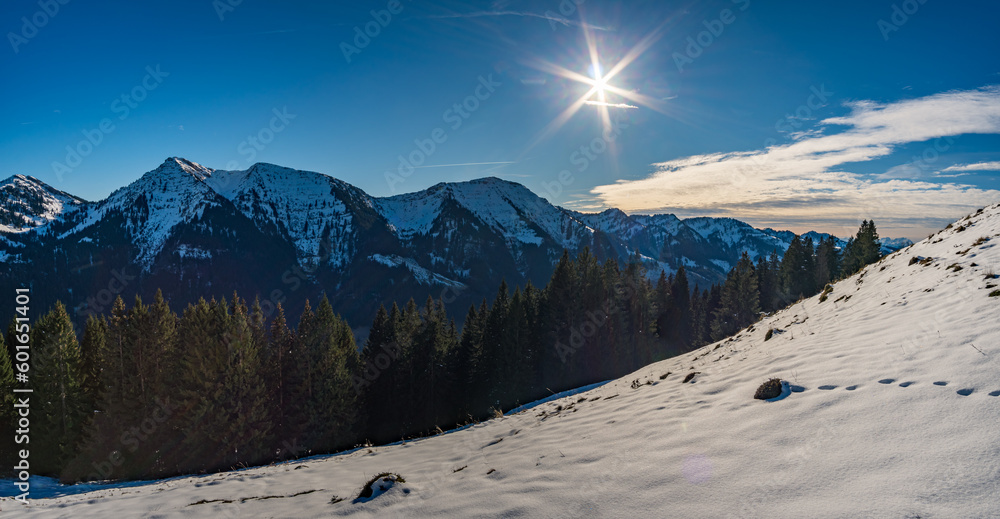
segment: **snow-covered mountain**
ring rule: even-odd
[[[787,231],[761,230],[729,218],[694,218],[682,220],[673,215],[629,215],[615,208],[591,215],[556,207],[519,184],[494,178],[439,184],[418,192],[378,199],[347,183],[322,174],[258,163],[244,171],[214,170],[182,158],[172,158],[100,202],[86,202],[28,177],[15,176],[0,185],[7,197],[0,211],[0,258],[8,264],[10,279],[32,279],[40,302],[68,301],[79,315],[108,308],[95,298],[127,273],[133,282],[113,294],[129,297],[135,292],[147,297],[161,287],[179,306],[203,296],[256,293],[273,308],[280,301],[290,312],[325,291],[343,306],[337,309],[361,323],[369,321],[377,304],[384,301],[440,297],[448,289],[460,315],[468,305],[491,295],[500,282],[544,284],[564,249],[574,254],[588,246],[600,260],[639,257],[652,276],[686,267],[692,286],[718,283],[745,250],[753,257],[784,252],[794,235]]]
[[[84,200],[54,188],[32,177],[21,175],[13,175],[0,183],[0,233],[20,233],[43,226],[66,215],[74,212],[85,204]]]
[[[30,506],[5,500],[0,505],[18,511],[21,517],[189,516],[240,517],[680,517],[747,518],[783,517],[1000,518],[1000,335],[1000,203],[980,212],[833,285],[831,292],[803,300],[722,341],[643,368],[621,379],[563,394],[508,412],[505,416],[424,439],[224,473],[120,484],[63,486],[36,477]],[[406,481],[388,483],[371,499],[355,499],[368,478],[385,471],[399,473]],[[752,398],[759,384],[772,377],[783,379],[781,396],[767,401]]]

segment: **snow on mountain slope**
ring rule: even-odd
[[[404,258],[394,255],[373,254],[368,259],[374,262],[391,267],[403,267],[409,270],[418,283],[422,285],[436,285],[449,286],[455,288],[465,288],[465,284],[452,280],[441,275],[432,272],[422,267],[413,258]]]
[[[625,240],[629,240],[647,227],[637,220],[618,209],[612,208],[599,213],[578,213],[574,215],[579,220],[585,223],[590,227],[597,230],[617,236]]]
[[[0,183],[0,233],[21,233],[44,225],[62,216],[76,211],[86,204],[82,199],[56,189],[34,178],[21,175],[14,175]]]
[[[889,254],[913,244],[912,240],[905,238],[881,238],[878,240],[883,254]]]
[[[553,517],[702,517],[725,518],[789,517],[1000,518],[1000,362],[1000,296],[991,298],[1000,268],[1000,204],[868,267],[860,274],[835,284],[825,300],[815,296],[774,314],[732,338],[650,366],[584,393],[546,402],[528,410],[422,440],[225,473],[139,483],[69,487],[36,485],[37,498],[26,507],[6,499],[2,504],[26,517],[106,517],[110,515],[173,517]],[[369,502],[353,502],[365,480],[382,471],[396,471],[407,479]],[[787,380],[786,391],[775,402],[751,399],[757,387],[770,376]]]
[[[201,216],[207,207],[218,206],[222,199],[203,181],[212,173],[210,169],[184,159],[169,158],[155,170],[148,172],[131,184],[116,191],[92,208],[86,218],[78,225],[63,235],[67,236],[79,232],[99,222],[113,212],[125,216],[126,232],[130,234],[139,251],[136,261],[143,266],[148,266],[158,254],[176,226],[193,220]]]
[[[491,228],[498,230],[510,245],[524,244],[540,245],[547,236],[562,247],[574,249],[579,245],[581,235],[567,228],[574,226],[583,227],[563,210],[549,204],[522,185],[491,177],[462,183],[442,183],[423,191],[379,199],[376,203],[385,217],[397,230],[404,239],[414,235],[427,233],[440,213],[443,202],[450,198],[469,211]]]
[[[794,234],[786,231],[787,236],[783,239],[778,232],[767,229],[763,230],[757,229],[741,221],[730,218],[697,217],[683,220],[683,223],[706,239],[728,245],[733,248],[747,248],[752,260],[762,254],[767,254],[772,250],[778,250],[780,255],[786,250]]]
[[[648,227],[655,227],[661,229],[668,234],[672,235],[677,234],[683,222],[673,214],[657,214],[655,215],[630,215],[634,220]]]
[[[299,260],[306,264],[316,264],[324,260],[336,269],[348,264],[353,254],[353,244],[350,238],[355,229],[352,215],[344,201],[337,196],[338,190],[356,198],[368,207],[372,206],[371,198],[356,188],[324,174],[297,170],[259,162],[246,171],[215,171],[205,181],[208,186],[234,203],[243,214],[256,221],[262,221],[274,226],[295,245]],[[333,250],[322,250],[327,245]]]

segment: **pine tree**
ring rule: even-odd
[[[357,412],[357,396],[351,383],[359,365],[353,334],[349,327],[334,312],[328,299],[324,296],[321,300],[315,315],[315,324],[310,334],[302,336],[303,345],[315,365],[312,383],[309,424],[306,443],[323,452],[329,452],[348,443],[353,438]]]
[[[398,439],[399,430],[395,423],[397,417],[392,414],[393,408],[392,404],[398,397],[393,392],[396,387],[400,369],[400,350],[395,341],[394,319],[398,319],[399,309],[393,304],[393,315],[380,304],[361,354],[361,367],[354,380],[353,384],[356,391],[363,398],[365,413],[364,430],[367,434],[367,439],[381,443]]]
[[[88,417],[81,387],[82,374],[80,350],[72,323],[62,303],[57,302],[51,311],[37,321],[31,332],[31,349],[33,353],[32,385],[34,397],[32,430],[34,443],[33,467],[39,475],[58,475],[70,459],[75,456],[81,439],[84,420]]]
[[[757,276],[752,262],[745,251],[738,263],[730,272],[722,288],[720,306],[715,311],[712,326],[712,340],[719,340],[729,336],[758,319],[760,309]]]
[[[488,394],[485,382],[485,372],[486,367],[483,355],[483,336],[488,315],[488,308],[484,299],[478,311],[475,306],[471,305],[464,322],[459,345],[457,349],[455,365],[455,393],[460,403],[459,418],[463,419],[467,417],[475,418],[484,417],[488,407]]]
[[[16,419],[14,390],[16,386],[12,360],[3,335],[0,335],[0,431],[4,432],[4,437],[0,439],[0,463],[9,468],[14,461],[15,445],[13,439],[14,435],[9,433],[15,430]]]
[[[761,311],[770,312],[778,309],[779,285],[779,271],[780,263],[776,251],[773,251],[769,257],[762,256],[758,258],[756,269],[758,275],[760,299]]]
[[[670,352],[686,351],[690,347],[692,338],[691,321],[691,302],[689,285],[685,267],[681,265],[678,269],[671,288],[672,327],[674,331],[672,336],[674,349]]]
[[[105,378],[102,371],[109,365],[109,353],[107,341],[107,325],[104,319],[91,314],[85,325],[83,337],[81,341],[82,369],[81,387],[86,397],[88,411],[92,412],[102,406],[105,395]]]
[[[841,273],[845,278],[859,271],[867,265],[878,261],[881,257],[881,249],[878,242],[879,238],[874,221],[863,220],[855,237],[849,240],[845,248],[842,262]]]
[[[576,267],[569,259],[568,252],[564,250],[544,291],[542,304],[543,320],[546,324],[544,331],[548,343],[553,345],[543,362],[543,383],[546,387],[561,386],[565,381],[565,374],[571,371],[578,358],[577,352],[578,348],[571,340],[572,330],[581,313],[580,282]],[[484,357],[487,353],[485,343],[488,337],[484,330]]]
[[[501,408],[504,361],[505,363],[503,339],[505,326],[508,322],[508,316],[510,309],[510,302],[507,283],[503,280],[487,316],[483,336],[484,382],[488,388],[489,396],[489,406]]]
[[[239,466],[259,463],[265,457],[274,424],[268,411],[269,389],[261,383],[265,371],[262,356],[264,349],[263,337],[260,332],[259,305],[255,311],[257,315],[249,314],[245,302],[234,294],[230,319],[222,341],[229,353],[220,378],[224,387],[225,397],[216,407],[217,411],[227,418],[223,429],[217,432],[228,440],[223,446],[229,453],[224,462],[224,466]]]
[[[791,242],[782,260],[778,275],[781,288],[781,303],[786,304],[797,300],[808,295],[814,293],[815,274],[813,266],[813,252],[811,248],[811,238],[804,241],[796,235]]]
[[[837,278],[839,259],[836,244],[833,237],[831,236],[819,243],[816,254],[815,279],[817,288],[822,287]]]
[[[294,336],[287,324],[284,309],[280,302],[276,306],[276,315],[270,327],[267,343],[267,349],[264,355],[267,386],[272,393],[271,414],[277,438],[283,442],[290,440],[287,435],[285,411],[287,391],[286,384],[286,376],[290,368],[287,361],[293,348]],[[296,454],[286,452],[282,450],[281,455]]]

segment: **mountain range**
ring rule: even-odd
[[[177,307],[202,297],[224,297],[237,290],[244,298],[258,296],[267,315],[280,303],[293,314],[325,292],[339,312],[356,326],[369,323],[378,304],[430,296],[444,299],[462,316],[464,308],[494,294],[502,279],[511,284],[544,284],[564,250],[574,255],[587,246],[599,259],[627,260],[638,256],[651,276],[674,273],[683,264],[692,283],[704,287],[721,281],[744,251],[754,258],[786,250],[795,233],[756,228],[735,219],[705,217],[682,219],[670,214],[630,215],[616,209],[587,214],[555,206],[519,184],[491,177],[461,183],[441,183],[419,192],[380,198],[333,177],[259,162],[244,171],[215,170],[182,158],[171,158],[101,201],[89,202],[22,174],[0,181],[0,260],[8,266],[0,275],[0,286],[31,286],[34,304],[43,309],[61,299],[79,322],[88,314],[108,312],[115,296],[150,298],[158,288]],[[912,244],[908,239],[882,240],[885,253]],[[811,231],[805,235],[816,240],[829,236]]]
[[[28,518],[129,516],[300,517],[627,517],[1000,518],[1000,430],[995,426],[1000,416],[1000,326],[996,318],[1000,302],[996,265],[1000,265],[1000,203],[967,216],[916,244],[831,285],[829,290],[779,310],[728,338],[681,355],[644,366],[624,377],[567,391],[437,435],[231,471],[144,481],[59,484],[58,480],[31,476],[31,501],[26,505],[0,497],[0,505]],[[780,381],[780,394],[766,400],[755,399],[760,386],[771,379]],[[12,479],[0,481],[0,496],[19,493]],[[297,453],[297,444],[279,446]]]

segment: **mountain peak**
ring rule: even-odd
[[[23,232],[43,225],[58,218],[64,213],[75,211],[79,207],[85,204],[84,200],[54,188],[36,178],[20,174],[16,174],[0,182],[0,197],[4,201],[0,207],[0,232]]]
[[[178,170],[191,175],[201,180],[210,176],[213,170],[190,160],[179,157],[169,157],[154,171]]]

